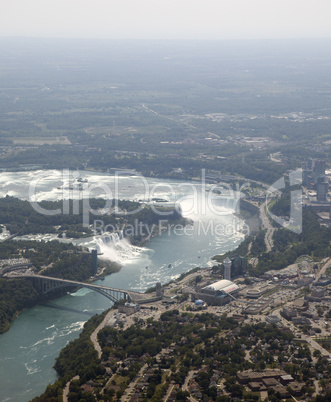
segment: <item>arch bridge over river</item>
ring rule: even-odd
[[[23,278],[32,279],[34,283],[38,289],[42,294],[46,294],[54,290],[65,287],[83,287],[97,292],[101,294],[106,297],[114,303],[120,300],[124,300],[129,302],[138,303],[149,303],[157,299],[152,295],[148,295],[143,293],[115,288],[75,281],[64,279],[32,274],[21,274],[10,278]]]

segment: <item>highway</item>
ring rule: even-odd
[[[275,230],[276,229],[272,226],[268,217],[265,210],[267,204],[266,200],[260,207],[260,217],[262,222],[263,228],[267,229],[265,236],[265,242],[268,253],[271,250],[273,246],[273,242],[272,237]]]

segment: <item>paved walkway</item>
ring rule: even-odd
[[[90,337],[90,339],[92,342],[96,351],[97,351],[99,359],[101,359],[102,354],[102,350],[99,343],[97,339],[98,333],[100,330],[104,328],[113,316],[117,311],[118,310],[111,309],[106,315],[104,319],[92,333]]]
[[[68,381],[64,389],[63,390],[63,402],[68,402],[68,396],[70,388],[70,385],[72,381],[80,379],[79,378],[78,374],[77,376],[73,377],[72,379]]]

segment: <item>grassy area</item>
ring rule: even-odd
[[[116,375],[113,381],[114,381],[117,386],[119,386],[126,385],[130,383],[130,380],[128,376],[124,377],[117,375]]]

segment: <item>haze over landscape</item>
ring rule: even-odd
[[[186,401],[297,401],[329,402],[331,398],[331,46],[330,1],[264,0],[203,1],[193,0],[54,0],[11,0],[1,4],[0,29],[0,402]]]
[[[17,36],[71,38],[136,39],[192,39],[196,40],[245,39],[314,38],[331,38],[329,18],[331,7],[329,0],[302,0],[268,0],[236,0],[230,1],[202,0],[124,0],[119,2],[112,0],[45,0],[14,0],[2,3],[0,19],[0,36]]]

